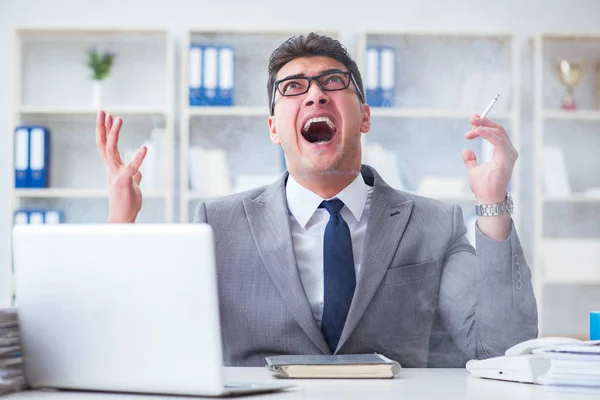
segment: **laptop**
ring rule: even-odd
[[[32,388],[45,388],[200,396],[223,396],[274,391],[294,386],[287,382],[226,383],[224,376],[213,233],[208,224],[58,224],[54,225],[15,225],[13,229],[13,254],[16,302],[22,338],[23,369],[28,383]]]

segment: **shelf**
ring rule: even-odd
[[[547,196],[542,198],[544,202],[549,203],[600,203],[600,196],[596,195],[592,195],[574,194],[575,195],[557,196]]]
[[[471,112],[464,110],[440,109],[407,108],[393,108],[371,107],[371,117],[408,117],[431,118],[445,118],[470,119],[475,114],[481,111]],[[499,111],[497,112],[491,112],[489,118],[492,119],[507,119],[511,117],[510,111]]]
[[[600,284],[600,271],[597,267],[597,261],[600,255],[600,240],[596,238],[543,238],[541,245],[541,256],[543,260],[540,277],[544,284]]]
[[[551,278],[545,277],[543,281],[543,285],[551,285],[555,286],[564,285],[569,286],[573,285],[578,286],[600,286],[600,276],[594,276],[592,277],[579,277],[557,278]]]
[[[21,106],[17,108],[16,112],[22,114],[33,114],[56,115],[71,115],[75,114],[80,115],[96,115],[99,110],[92,107],[82,106],[76,106],[70,107],[62,106],[58,107],[46,106]],[[106,106],[101,108],[106,112],[116,116],[119,115],[152,115],[154,114],[167,115],[171,114],[163,107],[146,107],[118,106],[113,107],[109,106]]]
[[[475,203],[475,197],[473,193],[469,193],[440,195],[431,195],[426,193],[414,192],[409,192],[412,194],[433,199],[446,202],[471,202]]]
[[[203,116],[201,115],[210,116],[260,116],[269,117],[269,111],[267,106],[257,106],[189,106],[187,109],[190,116]]]
[[[452,195],[444,195],[432,196],[424,194],[417,192],[406,192],[408,193],[442,201],[451,202],[475,202],[475,198],[472,193],[468,193]],[[189,191],[185,193],[185,197],[189,200],[208,200],[226,196],[227,195],[236,194],[233,192],[229,193],[215,196],[196,192]]]
[[[573,120],[596,120],[600,121],[600,110],[575,110],[571,111],[561,110],[550,110],[548,109],[543,111],[542,116],[548,119]]]
[[[419,117],[424,118],[428,117],[435,118],[464,118],[469,119],[475,112],[471,113],[463,110],[439,109],[401,108],[393,108],[371,107],[371,117]],[[269,116],[268,108],[260,106],[187,106],[189,115],[194,116],[202,115],[217,116]],[[491,113],[490,118],[495,119],[507,119],[511,117],[510,112],[502,111],[501,112]]]
[[[108,198],[108,190],[104,189],[78,189],[60,188],[38,189],[27,189],[14,189],[15,197],[20,198]],[[150,191],[152,192],[142,193],[144,198],[162,198],[166,197],[166,193],[157,191]]]
[[[207,195],[202,193],[190,191],[188,191],[184,193],[185,197],[189,200],[210,200],[220,198],[229,195],[235,194],[234,192],[221,194],[222,195]]]
[[[371,107],[371,117],[394,117],[445,118],[469,119],[474,113],[462,110],[427,109],[411,108],[391,108]],[[217,116],[263,116],[268,117],[269,113],[267,107],[257,106],[197,106],[189,106],[188,111],[189,115],[194,116],[202,115]],[[503,112],[492,113],[490,118],[495,119],[507,119],[511,117],[510,112],[502,111]]]

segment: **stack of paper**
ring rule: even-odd
[[[549,371],[544,375],[538,378],[539,384],[566,388],[596,390],[600,393],[600,340],[594,340],[575,344],[561,345],[548,348],[540,349],[534,352],[540,353],[551,361],[551,365]]]
[[[21,366],[21,354],[20,339],[16,309],[4,309],[0,310],[0,395],[10,392],[25,389],[25,382]]]

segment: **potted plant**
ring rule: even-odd
[[[100,107],[101,101],[102,81],[103,81],[110,76],[111,69],[113,65],[115,57],[115,53],[108,51],[100,52],[94,47],[88,50],[88,60],[87,64],[91,71],[91,77],[93,85],[93,92],[92,105],[96,108]]]

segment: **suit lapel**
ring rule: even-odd
[[[410,217],[413,205],[412,200],[399,199],[398,192],[386,185],[375,172],[371,170],[374,175],[374,182],[368,222],[360,273],[358,277],[357,284],[347,319],[338,346],[338,350],[343,345],[350,335],[363,315],[381,282],[399,246],[401,239]]]
[[[331,353],[314,317],[300,278],[293,246],[287,203],[285,197],[285,175],[278,181],[271,185],[256,199],[244,198],[244,207],[252,235],[260,256],[269,274],[287,307],[300,326],[316,345],[326,354]]]

